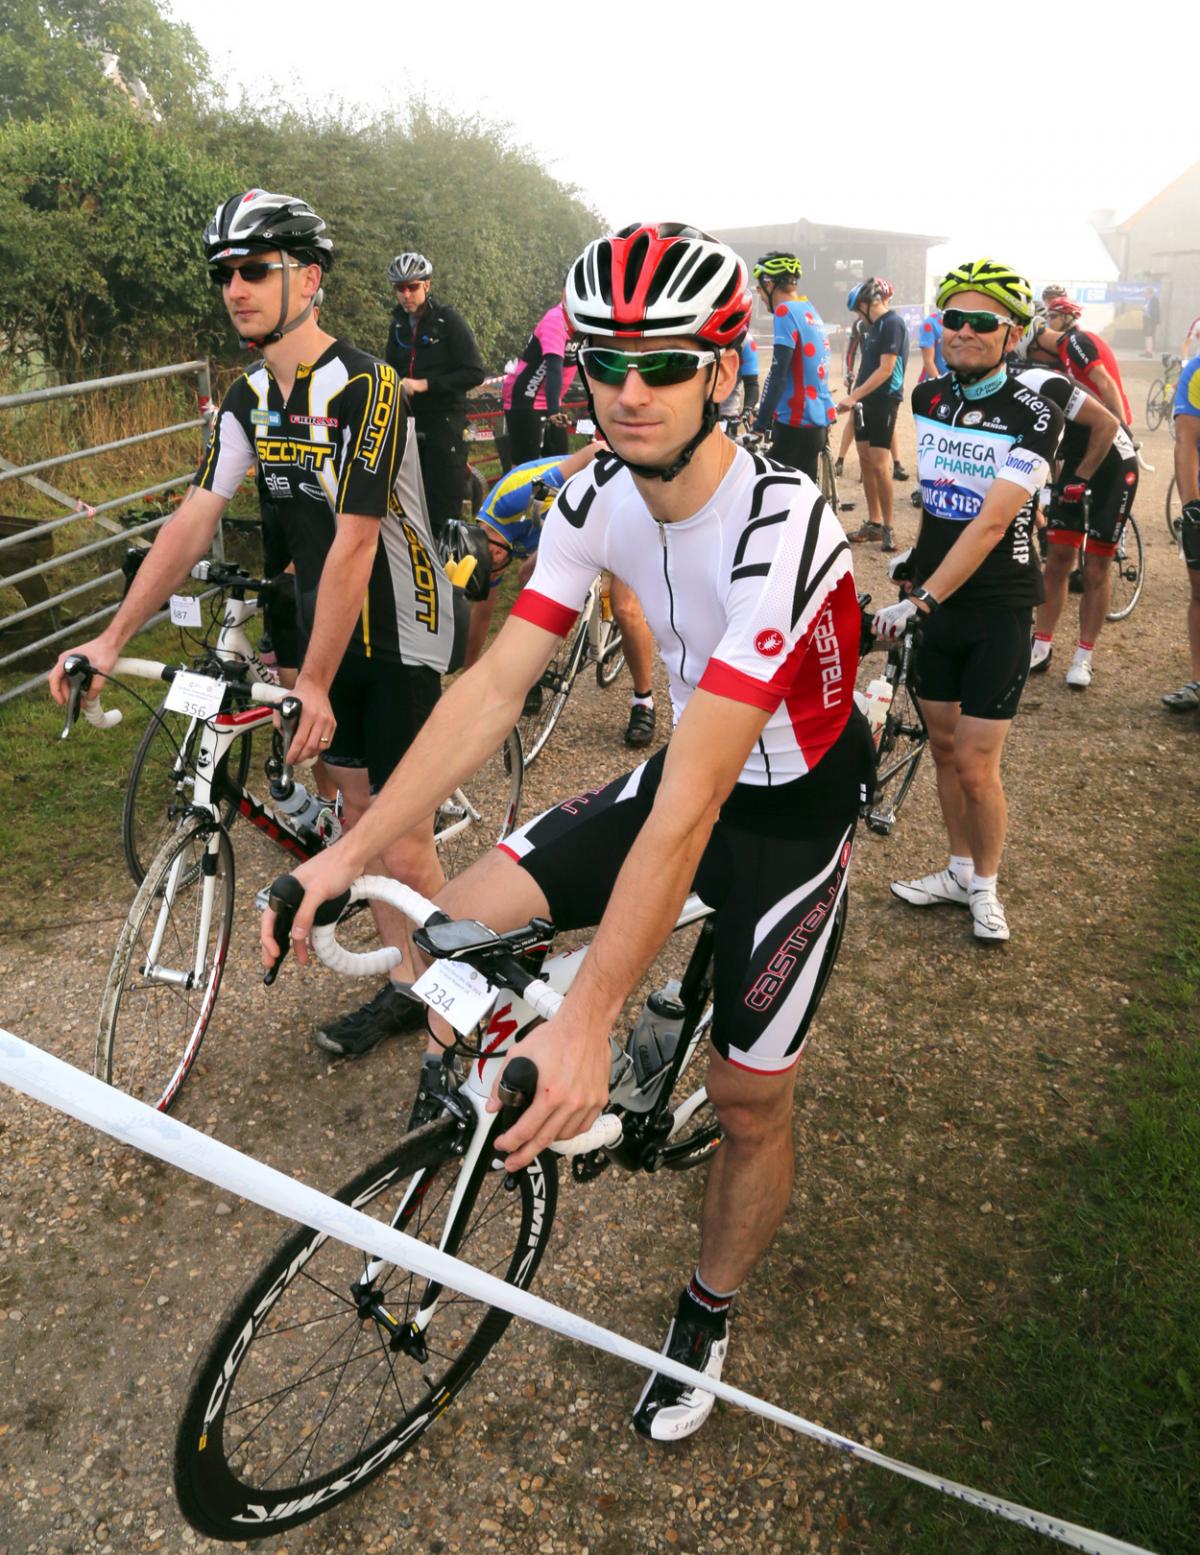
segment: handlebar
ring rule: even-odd
[[[96,728],[107,729],[120,723],[123,715],[119,709],[104,710],[99,696],[85,701],[92,680],[102,672],[82,655],[73,653],[63,663],[63,673],[69,684],[66,717],[60,739],[66,739],[77,719],[81,706],[86,720]],[[278,706],[285,725],[298,726],[302,708],[301,704],[286,688],[260,683],[228,682],[253,702]],[[105,678],[123,676],[171,682],[184,667],[144,659],[121,657],[117,659]]]
[[[336,925],[351,902],[382,900],[406,915],[416,926],[428,930],[452,921],[431,901],[392,878],[364,875],[353,882],[348,891],[322,904],[315,917],[311,940],[313,951],[328,966],[351,975],[367,975],[396,966],[402,957],[396,948],[364,953],[350,952],[337,942]],[[506,952],[519,946],[521,931],[514,935],[498,935],[478,924],[470,924],[469,943],[458,953],[446,950],[447,958],[463,961],[491,981],[510,987],[540,1017],[549,1020],[561,1007],[564,997],[542,980],[524,972]],[[504,1134],[537,1091],[537,1068],[530,1059],[516,1053],[508,1059],[502,1074],[498,1095],[503,1105],[496,1134]],[[263,981],[272,981],[286,954],[291,925],[304,893],[293,876],[282,876],[271,885],[267,903],[276,911],[275,935],[282,953]],[[620,1118],[603,1113],[585,1134],[552,1145],[557,1154],[574,1155],[617,1143],[623,1130]],[[535,918],[525,936],[529,943],[542,939],[551,926]]]

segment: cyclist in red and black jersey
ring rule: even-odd
[[[1099,336],[1079,328],[1078,322],[1083,310],[1079,304],[1066,297],[1054,297],[1048,304],[1048,328],[1041,333],[1040,342],[1043,349],[1053,352],[1064,371],[1096,398],[1128,429],[1132,424],[1132,416],[1115,356],[1108,344]]]
[[[1019,381],[1059,407],[1066,420],[1058,455],[1061,471],[1053,485],[1046,532],[1045,598],[1036,614],[1030,674],[1044,673],[1049,669],[1054,631],[1066,602],[1070,576],[1085,538],[1084,592],[1080,599],[1079,634],[1074,656],[1065,678],[1071,690],[1084,690],[1092,683],[1094,650],[1105,621],[1111,590],[1111,567],[1118,527],[1130,513],[1138,486],[1138,462],[1133,441],[1115,416],[1062,372],[1035,365],[1038,328],[1031,324],[1018,351],[1015,371]]]
[[[719,428],[719,405],[733,387],[752,302],[745,263],[727,246],[692,227],[646,223],[594,241],[568,272],[565,299],[596,421],[612,449],[567,483],[545,521],[535,573],[486,653],[449,690],[382,799],[378,818],[296,872],[307,893],[292,935],[305,935],[317,902],[342,890],[373,851],[500,743],[577,613],[598,570],[609,568],[635,589],[668,667],[677,722],[668,748],[630,774],[545,812],[448,886],[438,900],[452,916],[477,916],[501,931],[541,913],[562,929],[599,922],[598,933],[560,1012],[521,1044],[540,1072],[537,1099],[496,1145],[515,1171],[542,1149],[591,1125],[607,1097],[610,1030],[628,994],[663,944],[691,887],[716,909],[715,991],[707,1090],[726,1131],[706,1182],[699,1267],[678,1301],[666,1348],[714,1378],[722,1372],[729,1305],[785,1215],[794,1175],[792,1101],[798,1059],[836,954],[858,806],[873,767],[870,731],[852,703],[860,620],[847,541],[811,480],[735,445]],[[635,1427],[657,1441],[685,1437],[704,1423],[713,1398],[655,1375],[635,1408]],[[264,920],[264,954],[275,955],[272,914]]]

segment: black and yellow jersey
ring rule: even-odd
[[[258,362],[238,378],[224,398],[194,484],[230,500],[252,466],[277,513],[296,572],[300,628],[305,637],[311,632],[322,568],[334,539],[339,513],[379,519],[380,538],[367,591],[347,649],[348,654],[445,669],[453,640],[451,589],[439,561],[420,496],[420,478],[396,481],[415,456],[415,440],[406,440],[398,377],[391,366],[341,341],[333,341],[313,365],[301,365],[286,403],[266,363]]]

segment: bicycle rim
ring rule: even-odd
[[[619,627],[614,620],[602,624],[601,651],[596,667],[596,677],[598,686],[603,689],[613,684],[620,674],[625,664],[622,634]]]
[[[1157,429],[1163,420],[1164,414],[1163,402],[1165,393],[1165,386],[1163,380],[1154,380],[1148,392],[1146,406],[1146,416],[1148,429],[1152,431]]]
[[[149,867],[122,928],[102,998],[94,1066],[95,1076],[159,1110],[168,1111],[191,1069],[211,1019],[227,955],[233,913],[234,859],[226,832],[209,822],[185,824],[165,843]],[[151,958],[157,970],[148,976]]]
[[[1173,475],[1167,491],[1165,507],[1165,516],[1167,528],[1173,543],[1177,549],[1181,549],[1180,540],[1181,513],[1174,512],[1175,503],[1177,499],[1177,485]]]
[[[1131,515],[1125,523],[1111,567],[1112,589],[1107,616],[1108,621],[1119,621],[1127,618],[1132,612],[1140,598],[1144,584],[1145,572],[1144,552],[1139,527]]]
[[[460,1390],[507,1329],[509,1314],[418,1279],[401,1268],[384,1264],[370,1279],[365,1254],[302,1226],[283,1241],[241,1298],[230,1308],[193,1374],[176,1439],[174,1477],[179,1506],[192,1526],[213,1538],[242,1540],[282,1532],[319,1514],[353,1494],[415,1443]],[[555,1212],[557,1177],[553,1158],[544,1154],[506,1190],[504,1172],[490,1170],[486,1146],[474,1169],[448,1250],[524,1289],[530,1284],[546,1245]],[[409,1135],[396,1149],[347,1185],[336,1197],[430,1245],[439,1244],[462,1165],[458,1125],[449,1117]],[[422,1331],[427,1355],[413,1355],[412,1321],[433,1300],[437,1308]]]
[[[535,711],[525,715],[518,722],[524,765],[527,769],[544,748],[564,708],[579,667],[586,644],[586,621],[581,621],[573,638],[565,639],[538,684],[542,692],[541,705]]]
[[[468,865],[511,832],[519,814],[524,767],[519,733],[513,729],[504,743],[477,771],[469,781],[458,789],[440,806],[435,818],[435,840],[444,873],[449,880],[462,872]]]
[[[135,752],[126,786],[122,811],[122,843],[130,876],[140,884],[151,861],[178,824],[194,795],[196,759],[202,733],[200,724],[159,708],[152,716]],[[229,792],[231,782],[238,789],[246,784],[252,756],[251,731],[241,736],[219,765],[214,785],[222,824],[228,829],[237,817],[237,798]]]

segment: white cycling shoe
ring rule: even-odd
[[[633,1414],[633,1425],[639,1434],[657,1441],[675,1441],[688,1437],[702,1426],[711,1412],[715,1401],[713,1396],[656,1373],[649,1378]],[[702,1325],[674,1319],[671,1324],[663,1349],[664,1354],[715,1379],[720,1378],[728,1346],[728,1332],[717,1338],[712,1330]]]
[[[969,905],[973,920],[973,931],[976,938],[983,942],[998,943],[1009,941],[1010,933],[1004,909],[994,889],[972,890],[969,895]]]
[[[1075,659],[1067,671],[1065,678],[1066,685],[1073,690],[1083,690],[1089,687],[1093,678],[1093,673],[1090,659]]]
[[[916,879],[892,881],[890,888],[894,896],[910,905],[921,907],[945,905],[969,906],[969,894],[948,867],[940,871]]]

